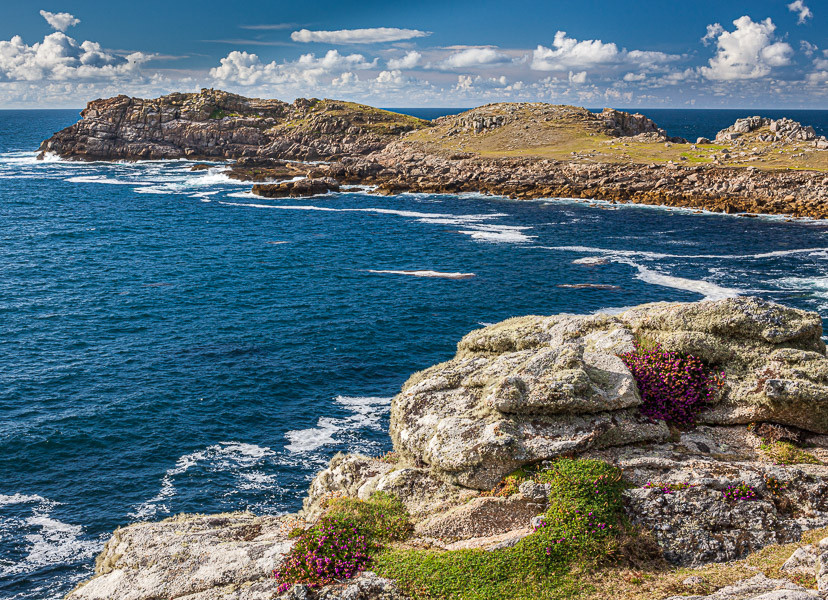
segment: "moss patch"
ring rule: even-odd
[[[764,442],[760,445],[760,449],[768,459],[778,464],[822,464],[817,458],[811,454],[786,441],[776,441],[772,442]]]

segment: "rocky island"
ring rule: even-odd
[[[252,514],[181,515],[156,523],[137,523],[116,531],[96,561],[95,576],[68,595],[69,600],[185,600],[476,598],[585,598],[729,600],[816,600],[828,596],[828,367],[820,315],[748,297],[716,301],[647,304],[616,314],[533,316],[515,318],[471,332],[459,342],[455,358],[413,375],[393,399],[390,429],[393,451],[383,457],[339,454],[314,478],[300,513],[286,516],[256,516]]]
[[[537,103],[491,104],[431,122],[359,104],[333,100],[299,99],[292,103],[248,98],[207,88],[195,94],[178,93],[151,100],[123,96],[90,102],[79,121],[43,142],[39,151],[77,160],[130,160],[186,158],[196,160],[233,161],[229,173],[234,178],[256,182],[254,193],[269,197],[302,196],[337,191],[340,185],[368,186],[380,195],[407,192],[445,193],[478,192],[515,198],[577,198],[674,206],[729,213],[776,214],[822,219],[828,217],[828,142],[810,127],[787,119],[745,118],[719,133],[714,140],[700,138],[694,143],[671,136],[646,116],[608,109],[596,114],[583,108]]]

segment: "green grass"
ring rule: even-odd
[[[618,554],[620,537],[628,530],[623,513],[622,492],[626,486],[618,469],[600,461],[560,459],[546,469],[520,474],[537,482],[550,484],[550,506],[541,527],[511,548],[492,551],[466,550],[444,552],[397,549],[384,552],[376,557],[372,569],[382,575],[394,579],[405,593],[416,599],[494,600],[504,598],[524,599],[537,598],[574,598],[589,591],[589,587],[578,582],[575,574],[593,569]],[[514,474],[510,478],[515,481],[520,476]]]
[[[760,449],[772,461],[779,464],[822,464],[819,460],[811,454],[797,447],[789,442],[783,441],[765,442],[760,445]]]

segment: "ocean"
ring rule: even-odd
[[[34,160],[38,142],[77,119],[77,111],[1,111],[0,124],[0,599],[58,599],[91,573],[95,555],[116,526],[188,512],[243,510],[275,514],[297,510],[312,475],[340,450],[380,455],[391,448],[387,433],[390,400],[411,373],[452,357],[458,339],[473,329],[517,315],[612,310],[651,301],[687,301],[750,293],[828,316],[828,223],[693,213],[689,211],[566,200],[513,201],[476,195],[405,195],[382,197],[346,192],[308,199],[268,200],[250,195],[250,185],[227,179],[221,165],[193,173],[186,161],[103,164]],[[674,135],[711,135],[709,122],[729,124],[734,117],[707,110],[703,127],[697,111],[669,111]],[[827,113],[814,113],[802,119],[825,130]],[[560,287],[580,284],[612,286],[604,289]]]

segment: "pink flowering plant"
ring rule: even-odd
[[[668,351],[658,344],[647,347],[637,342],[635,351],[619,355],[621,359],[630,370],[637,384],[642,400],[641,413],[653,420],[663,420],[678,427],[693,427],[699,413],[712,404],[718,391],[723,385],[725,374],[717,372],[706,365],[699,357]]]
[[[745,483],[728,485],[722,492],[723,500],[730,502],[735,502],[752,500],[758,498],[756,491],[753,487]]]
[[[335,582],[353,578],[370,565],[375,554],[383,548],[383,542],[405,539],[411,531],[411,525],[403,505],[392,495],[376,492],[368,502],[352,498],[337,498],[330,501],[325,513],[314,526],[302,532],[291,550],[285,557],[279,569],[274,570],[274,576],[279,583],[277,593],[284,593],[296,584],[303,584],[313,589]]]

